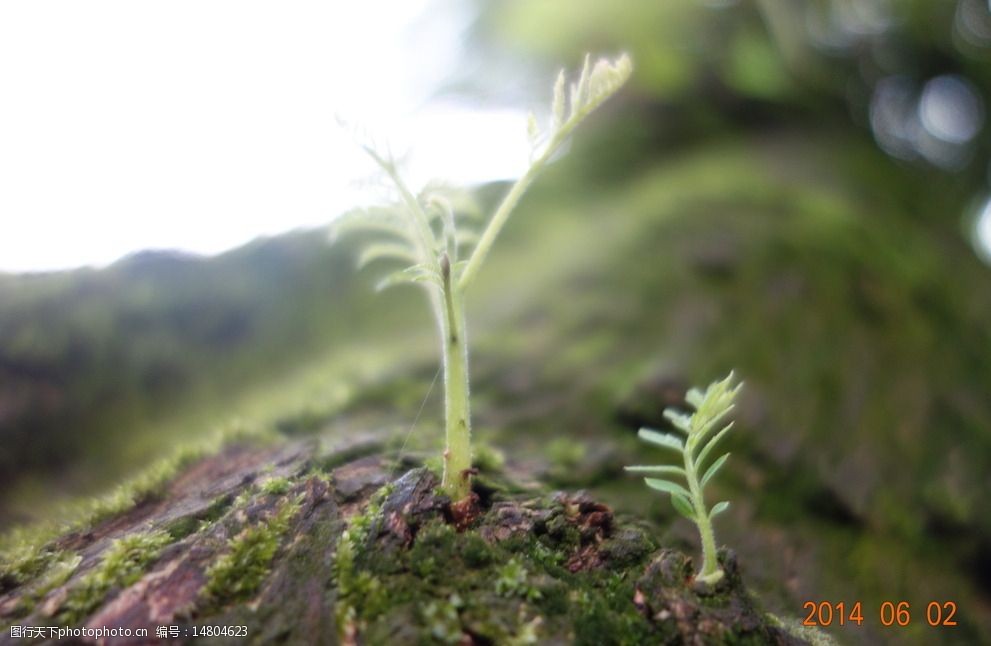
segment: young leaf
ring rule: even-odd
[[[362,209],[351,211],[339,217],[331,224],[329,234],[332,241],[344,234],[354,232],[365,232],[385,234],[403,240],[412,241],[411,235],[407,224],[394,213],[385,209]]]
[[[537,122],[535,114],[532,111],[528,113],[527,126],[527,135],[531,149],[536,149],[539,144],[541,134]]]
[[[552,130],[556,131],[562,126],[565,120],[566,100],[565,96],[566,78],[565,71],[561,70],[556,80],[554,87],[552,109]]]
[[[726,501],[718,502],[708,513],[703,490],[726,462],[730,454],[726,453],[713,461],[699,478],[700,473],[713,449],[732,427],[731,421],[712,437],[711,432],[732,410],[740,385],[733,386],[731,373],[726,379],[711,384],[703,391],[691,388],[685,399],[696,410],[690,415],[669,409],[664,411],[664,416],[686,435],[684,442],[675,434],[665,434],[648,429],[640,429],[639,436],[644,440],[670,450],[677,451],[684,462],[684,468],[671,465],[640,465],[627,467],[628,471],[682,478],[687,486],[662,478],[644,478],[649,487],[670,494],[676,511],[696,523],[702,543],[703,561],[697,580],[712,584],[724,575],[718,561],[711,519],[729,507]],[[591,97],[595,93],[596,76],[606,73],[593,71]]]
[[[732,404],[714,414],[710,417],[700,420],[693,420],[696,427],[693,432],[697,437],[696,444],[702,444],[710,433],[723,418],[731,412],[734,407]]]
[[[714,505],[709,513],[709,518],[710,520],[730,507],[730,503],[727,501],[721,501]]]
[[[380,291],[396,285],[408,283],[424,283],[441,285],[441,280],[429,266],[422,264],[418,264],[395,272],[387,276],[376,285],[376,290]]]
[[[691,416],[683,414],[669,408],[663,412],[663,416],[667,419],[678,429],[688,434],[692,433],[691,420]]]
[[[385,259],[402,261],[407,264],[416,262],[416,257],[407,244],[395,243],[387,243],[383,242],[369,245],[362,250],[357,262],[358,267],[362,268],[372,262]]]
[[[572,102],[570,114],[564,119],[563,99],[564,87],[560,76],[555,88],[555,96],[552,108],[552,123],[561,123],[544,137],[547,143],[533,153],[530,167],[509,189],[496,209],[481,236],[458,283],[458,288],[464,291],[473,280],[489,252],[493,243],[522,196],[535,178],[554,158],[556,153],[565,146],[571,134],[583,120],[620,88],[632,73],[632,62],[625,53],[613,63],[604,61],[597,76],[598,85],[594,96],[589,95],[588,88],[590,81],[590,58],[586,57],[583,71],[578,83],[572,86]]]
[[[687,393],[686,396],[686,400],[693,408],[698,409],[701,405],[703,401],[703,393],[697,388],[692,387]]]
[[[690,492],[683,486],[667,480],[652,478],[645,478],[645,482],[647,486],[656,490],[666,492],[672,495],[681,495],[686,497],[686,498],[691,496]]]
[[[587,96],[586,102],[596,104],[616,91],[627,79],[631,70],[628,57],[621,57],[615,64],[605,60],[598,60],[592,70],[588,81]]]
[[[718,443],[733,426],[735,422],[729,422],[724,428],[699,450],[695,459],[695,464],[700,467],[705,461],[710,452],[713,450]]]
[[[683,468],[671,465],[635,465],[623,468],[627,471],[643,473],[664,474],[677,475],[685,478],[685,472]]]
[[[643,428],[638,431],[638,436],[642,439],[651,443],[682,453],[684,450],[684,444],[681,440],[674,436],[669,434],[665,434],[649,429]]]
[[[716,460],[705,472],[700,481],[700,484],[703,490],[707,483],[716,473],[722,466],[730,455],[730,453],[726,453]]]
[[[673,494],[671,497],[672,503],[677,512],[686,518],[690,520],[696,521],[696,515],[689,498],[679,494]]]
[[[571,99],[572,116],[578,115],[587,101],[588,90],[590,71],[590,57],[587,53],[584,60],[583,68],[578,81],[572,86]]]

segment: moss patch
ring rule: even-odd
[[[292,482],[287,477],[271,477],[266,479],[259,484],[259,491],[264,494],[269,495],[282,495],[288,492],[292,486]]]
[[[218,606],[250,597],[258,588],[269,572],[272,561],[289,526],[290,521],[300,509],[300,502],[297,498],[283,501],[274,514],[257,524],[245,528],[229,541],[229,551],[217,559],[206,572],[207,582],[204,588],[204,594],[210,605]]]
[[[19,597],[15,606],[5,614],[12,618],[26,616],[48,592],[66,583],[82,561],[82,557],[72,552],[59,552],[51,558],[44,575],[37,578]],[[4,623],[0,621],[0,627],[7,627]]]
[[[122,515],[142,503],[160,498],[177,475],[196,461],[219,452],[225,447],[240,442],[266,442],[272,437],[263,431],[234,427],[220,430],[208,441],[179,447],[169,456],[153,463],[136,474],[132,478],[103,495],[76,501],[66,507],[56,520],[27,527],[21,527],[0,536],[0,592],[27,583],[45,572],[49,565],[58,560],[61,551],[53,545],[57,537],[91,528],[105,521]],[[169,532],[176,538],[181,537],[170,528]]]
[[[112,589],[126,587],[137,581],[150,563],[158,557],[163,547],[172,542],[170,535],[162,531],[131,534],[113,542],[106,551],[99,566],[85,575],[71,590],[58,615],[59,624],[76,625],[96,609]]]
[[[340,639],[375,643],[459,643],[468,639],[482,643],[541,643],[553,638],[580,644],[672,643],[688,638],[714,636],[744,642],[755,635],[771,639],[780,629],[768,624],[736,575],[730,584],[707,595],[694,590],[686,578],[669,580],[650,575],[658,545],[639,526],[617,521],[609,509],[581,494],[495,500],[473,525],[459,534],[450,523],[447,499],[433,493],[437,478],[424,468],[409,473],[356,520],[337,546],[335,586],[339,602],[337,616]],[[650,600],[662,591],[672,599],[707,599],[692,606],[707,617],[706,626],[689,636],[685,631],[697,629],[670,624],[651,609]]]

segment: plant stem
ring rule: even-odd
[[[690,437],[684,452],[684,459],[686,478],[692,498],[692,502],[696,517],[696,523],[699,530],[703,554],[703,561],[701,570],[697,578],[706,583],[715,583],[723,577],[724,573],[719,566],[712,524],[707,511],[695,467],[693,457],[695,446]]]
[[[500,204],[478,242],[459,280],[458,288],[463,291],[472,280],[488,253],[495,239],[520,199],[541,169],[543,165],[543,157],[538,161],[541,162],[532,164],[524,174],[512,186]]]
[[[441,260],[445,314],[442,339],[444,367],[446,442],[442,488],[455,502],[470,496],[471,445],[467,340],[465,336],[465,315],[460,293],[452,283],[449,259],[445,253]]]

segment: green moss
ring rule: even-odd
[[[349,532],[353,540],[359,543],[364,542],[371,524],[381,513],[381,508],[385,498],[394,491],[394,484],[390,482],[378,489],[371,497],[363,513],[355,515],[350,519],[349,526]]]
[[[640,527],[634,525],[619,530],[611,537],[605,540],[600,547],[600,552],[604,559],[608,560],[613,567],[627,567],[642,563],[658,546],[651,533]]]
[[[0,539],[0,588],[23,584],[43,573],[58,553],[46,546],[60,534],[93,526],[106,519],[122,514],[141,502],[159,496],[168,482],[183,468],[203,454],[200,449],[185,448],[178,451],[172,456],[155,463],[106,495],[78,502],[74,506],[73,519],[61,522],[52,522],[25,529],[18,529]]]
[[[36,600],[42,598],[51,590],[64,584],[75,571],[82,560],[82,556],[72,552],[62,552],[54,561],[37,587],[32,590],[31,594]]]
[[[567,519],[565,514],[559,511],[552,516],[548,521],[546,525],[546,532],[545,541],[558,550],[569,548],[575,548],[580,545],[581,539],[581,535],[579,529]]]
[[[288,492],[292,486],[292,482],[287,477],[270,477],[261,482],[258,486],[259,491],[267,495],[282,495]]]
[[[166,486],[175,476],[182,469],[205,455],[204,447],[184,447],[168,458],[156,462],[127,482],[113,490],[109,495],[93,501],[86,516],[86,524],[92,525],[104,520],[118,515],[132,508],[141,502],[159,497],[163,494]]]
[[[439,601],[431,601],[424,606],[422,612],[422,620],[426,628],[427,636],[446,644],[457,644],[461,642],[464,636],[458,611],[465,604],[457,594],[452,594],[447,600]]]
[[[195,461],[219,452],[227,445],[238,442],[265,442],[271,439],[271,433],[235,426],[219,430],[207,441],[179,447],[169,456],[153,463],[105,495],[76,501],[66,505],[66,511],[57,514],[57,519],[30,527],[17,528],[0,537],[0,590],[24,584],[42,574],[58,555],[58,551],[51,547],[52,541],[59,536],[74,531],[81,531],[124,513],[141,503],[161,497],[169,484],[179,473]]]
[[[233,501],[233,507],[237,509],[242,509],[248,506],[258,493],[265,496],[282,496],[289,492],[292,488],[293,482],[290,478],[281,476],[270,476],[243,489]]]
[[[44,575],[39,578],[22,593],[16,606],[7,614],[12,617],[22,617],[28,614],[38,602],[49,592],[53,589],[64,584],[76,569],[82,560],[81,556],[72,552],[58,552],[52,559]]]
[[[342,634],[360,623],[364,618],[378,616],[388,605],[385,590],[378,579],[371,573],[356,566],[356,556],[365,544],[370,524],[381,514],[381,505],[394,488],[393,483],[388,483],[375,492],[370,499],[363,513],[357,514],[350,519],[348,529],[342,532],[335,548],[333,569],[337,593],[337,602],[335,608],[335,614],[338,627]]]
[[[497,571],[497,578],[495,582],[495,591],[502,596],[517,596],[531,602],[541,598],[541,592],[528,583],[529,572],[518,559],[512,558]]]
[[[334,573],[338,599],[335,610],[338,627],[342,630],[366,617],[376,617],[388,606],[386,592],[379,579],[367,571],[359,570],[355,567],[355,540],[349,531],[345,531],[338,542],[335,554]]]
[[[256,591],[269,573],[272,561],[289,526],[290,521],[300,508],[300,500],[285,500],[268,519],[244,529],[229,541],[228,552],[217,559],[206,571],[207,580],[203,594],[211,605],[223,605],[230,602],[247,599]]]
[[[458,556],[459,538],[453,527],[442,522],[433,522],[421,529],[416,541],[411,548],[408,559],[414,573],[428,582],[440,582],[448,576],[447,570]],[[381,572],[384,568],[375,564],[375,569]],[[473,548],[473,561],[478,556]]]
[[[632,603],[635,593],[635,577],[640,572],[638,568],[628,572],[606,572],[590,573],[582,577],[584,585],[578,587],[574,597],[577,601],[573,610],[573,625],[577,644],[618,644],[663,643],[654,627],[646,621]]]
[[[28,530],[24,530],[11,534],[7,537],[8,545],[0,554],[0,591],[21,585],[40,575],[58,555],[58,551],[44,545],[52,539],[47,531],[35,532]]]
[[[442,456],[434,455],[428,455],[423,461],[423,466],[439,478],[442,477],[443,471],[443,460]]]
[[[172,538],[164,530],[155,532],[130,534],[114,541],[103,555],[100,565],[83,576],[77,585],[72,588],[58,615],[58,622],[70,625],[78,624],[102,603],[108,592],[115,588],[124,588],[136,582],[144,572],[147,566],[157,558],[164,547],[172,542]]]
[[[478,569],[492,564],[496,560],[497,555],[487,542],[475,533],[468,533],[461,538],[461,551],[462,557],[465,563],[469,568]]]
[[[565,505],[546,500],[536,501],[533,508],[548,514],[549,520],[531,533],[518,534],[497,542],[486,541],[478,529],[458,533],[439,516],[422,521],[408,550],[398,550],[370,540],[365,528],[378,511],[376,505],[352,523],[351,534],[339,542],[335,562],[335,580],[338,597],[337,617],[342,636],[356,633],[371,642],[404,640],[425,643],[455,643],[466,634],[486,643],[518,644],[539,643],[546,635],[571,635],[602,614],[602,631],[624,643],[637,643],[642,637],[651,635],[651,626],[633,604],[633,576],[612,578],[591,572],[571,573],[564,565],[581,543],[581,532],[567,522]],[[479,528],[499,526],[498,512],[479,521]],[[638,573],[646,553],[639,561],[632,555],[621,563]],[[605,595],[609,600],[596,607],[575,599],[596,599]]]
[[[191,464],[205,457],[219,453],[222,449],[233,444],[248,443],[258,444],[272,441],[275,436],[270,430],[258,429],[237,425],[231,425],[220,429],[205,441],[178,447],[171,455],[151,464],[129,480],[106,495],[81,506],[84,511],[81,519],[74,523],[75,527],[94,525],[106,519],[118,516],[144,501],[157,499],[164,494],[168,484],[182,471]]]
[[[496,473],[501,472],[505,464],[505,454],[500,450],[487,443],[476,442],[474,447],[473,466],[483,473]]]

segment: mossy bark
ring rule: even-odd
[[[0,624],[48,625],[103,567],[114,540],[154,532],[154,550],[132,559],[127,578],[94,593],[73,627],[116,626],[150,630],[148,639],[108,637],[105,644],[159,643],[158,626],[176,626],[180,643],[196,643],[193,630],[218,626],[213,643],[339,643],[392,644],[400,640],[424,643],[674,643],[718,639],[786,644],[801,643],[766,619],[745,589],[730,556],[731,576],[717,587],[692,585],[690,558],[662,550],[643,526],[615,517],[610,509],[584,494],[498,493],[514,485],[503,473],[487,473],[474,520],[461,531],[452,524],[451,499],[441,493],[436,475],[423,467],[408,472],[386,488],[393,476],[389,461],[376,451],[363,457],[338,442],[330,455],[317,442],[294,441],[279,445],[253,448],[231,446],[186,468],[155,500],[147,500],[82,532],[59,537],[49,547],[82,556],[69,576],[52,589],[40,590],[41,576],[0,593]],[[655,573],[657,560],[679,559],[689,574],[669,580]],[[257,535],[263,536],[266,549],[247,550]],[[362,536],[343,559],[341,543]],[[237,558],[237,568],[219,565]],[[336,451],[346,451],[349,457],[338,461]],[[336,464],[324,472],[319,464]]]

